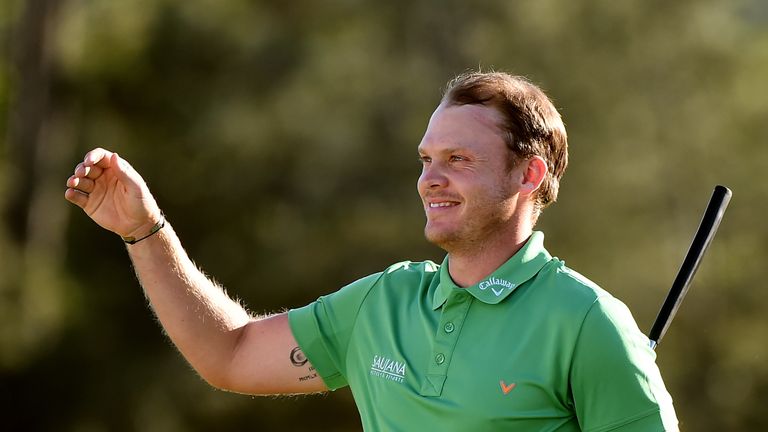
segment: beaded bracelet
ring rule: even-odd
[[[161,219],[151,228],[149,234],[143,237],[137,239],[134,237],[121,237],[125,243],[132,245],[141,241],[153,235],[162,229],[165,225],[165,218],[161,214]]]

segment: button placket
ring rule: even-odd
[[[473,299],[471,295],[465,291],[454,291],[449,296],[442,308],[440,320],[437,327],[427,370],[427,374],[420,393],[424,396],[440,396],[447,376],[447,372],[463,323]]]

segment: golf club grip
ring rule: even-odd
[[[649,336],[651,347],[655,348],[663,337],[672,321],[689,288],[691,282],[700,264],[702,258],[710,244],[719,226],[732,194],[728,188],[719,185],[716,186],[691,245],[678,273],[650,331]]]

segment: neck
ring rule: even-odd
[[[449,273],[453,281],[460,287],[465,288],[476,284],[489,276],[522,248],[532,233],[532,226],[525,229],[514,229],[506,235],[497,236],[494,240],[487,240],[478,247],[471,250],[463,250],[449,251],[448,261],[449,265]]]

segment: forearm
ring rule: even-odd
[[[305,360],[298,365],[293,358],[298,348],[285,313],[262,319],[253,319],[243,308],[196,268],[183,249],[170,224],[156,232],[160,211],[145,182],[128,162],[108,150],[98,148],[88,152],[67,180],[66,199],[81,208],[100,226],[125,238],[140,239],[127,247],[137,274],[151,305],[170,338],[201,376],[214,386],[234,391],[255,394],[282,393],[306,393],[324,390],[325,386],[313,371],[312,365]]]
[[[215,386],[224,378],[218,375],[227,370],[243,329],[251,318],[244,308],[227,296],[223,289],[215,284],[202,273],[188,257],[169,223],[158,233],[136,244],[127,247],[138,277],[152,307],[169,337],[201,376]]]

